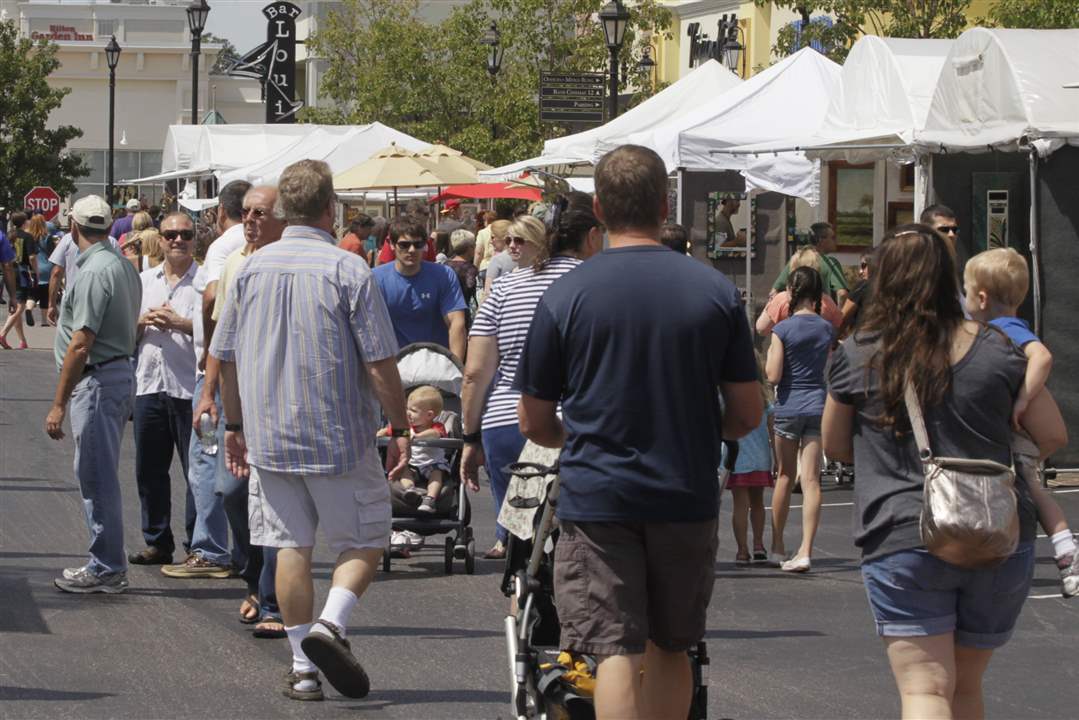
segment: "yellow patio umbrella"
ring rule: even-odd
[[[370,189],[394,189],[394,206],[397,207],[397,188],[428,187],[435,187],[462,182],[457,174],[452,174],[440,169],[428,158],[419,157],[418,154],[393,144],[374,154],[367,160],[334,176],[334,189],[340,192]]]
[[[475,183],[479,180],[475,171],[491,169],[490,165],[466,156],[462,152],[442,144],[435,144],[418,154],[420,158],[433,162],[439,170],[452,174],[458,174],[467,178],[455,182],[454,184]]]

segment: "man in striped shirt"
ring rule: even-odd
[[[287,223],[281,239],[249,257],[234,278],[209,352],[221,362],[221,388],[224,405],[226,466],[239,477],[250,475],[249,511],[251,544],[278,548],[277,593],[294,660],[283,694],[296,700],[322,700],[318,669],[341,694],[358,699],[369,693],[368,677],[344,638],[348,615],[370,582],[388,540],[391,518],[389,489],[374,446],[379,423],[379,402],[396,431],[390,447],[394,476],[403,471],[410,454],[405,399],[396,365],[397,345],[383,298],[364,260],[336,247],[332,232],[336,201],[329,167],[322,161],[304,160],[287,167],[280,177],[277,209]],[[330,593],[320,617],[313,622],[311,554],[318,526],[338,556]]]

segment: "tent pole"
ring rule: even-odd
[[[1042,333],[1042,321],[1040,263],[1040,256],[1038,240],[1037,166],[1037,151],[1032,145],[1029,150],[1030,202],[1029,229],[1030,234],[1029,247],[1031,255],[1035,334],[1041,337]]]
[[[401,214],[399,213],[398,192],[398,188],[394,185],[394,212],[395,216]]]
[[[676,206],[675,210],[676,222],[681,225],[683,222],[682,198],[683,192],[683,171],[680,167],[676,173]]]
[[[745,266],[746,278],[746,288],[745,305],[750,327],[754,325],[751,282],[752,266],[752,245],[754,233],[755,219],[755,204],[751,192],[747,196],[749,207],[749,219],[746,230],[746,262]]]

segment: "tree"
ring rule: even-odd
[[[442,22],[433,26],[420,19],[417,0],[344,0],[339,11],[331,13],[307,46],[314,56],[329,60],[320,93],[333,101],[332,108],[304,108],[301,117],[303,121],[364,123],[378,120],[424,140],[442,142],[493,165],[539,154],[544,137],[553,137],[570,129],[539,122],[537,102],[540,71],[605,71],[609,59],[602,30],[596,17],[603,0],[475,0],[457,8]],[[637,65],[650,34],[666,33],[672,16],[654,0],[643,0],[630,8],[631,24],[619,57],[630,75],[622,84],[639,90],[635,99],[639,101],[655,90]],[[496,18],[504,52],[501,70],[494,81],[486,71],[487,48],[479,43],[492,18]]]
[[[63,152],[70,141],[82,136],[82,131],[74,126],[61,125],[52,130],[46,127],[50,114],[59,107],[70,89],[50,87],[46,79],[61,65],[56,58],[57,45],[43,39],[36,42],[26,38],[20,38],[15,24],[10,21],[0,21],[0,87],[4,87],[5,97],[0,106],[0,206],[10,209],[21,207],[25,193],[37,185],[51,186],[61,196],[71,195],[76,189],[75,180],[90,172],[77,155]]]
[[[991,8],[989,20],[983,20],[982,24],[992,24],[1008,28],[1057,28],[1062,29],[1079,27],[1079,4],[1074,0],[1000,0]]]
[[[240,56],[231,41],[226,38],[221,38],[216,36],[212,33],[207,32],[203,34],[201,39],[202,43],[209,43],[218,44],[222,46],[209,73],[213,75],[224,75],[235,60],[239,59]]]
[[[967,25],[967,14],[971,0],[754,0],[756,5],[763,6],[772,2],[775,6],[792,10],[800,14],[802,21],[780,29],[773,52],[783,57],[807,46],[817,47],[833,60],[842,62],[857,39],[863,34],[915,38],[953,38],[958,36]],[[834,21],[830,24],[811,21],[813,17],[827,14]]]

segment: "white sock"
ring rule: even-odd
[[[1074,554],[1078,549],[1070,529],[1068,529],[1054,534],[1050,538],[1053,547],[1055,560],[1063,557]]]
[[[347,588],[341,587],[332,587],[328,595],[325,606],[319,618],[332,623],[338,627],[342,636],[345,636],[348,619],[351,612],[358,600],[357,596]],[[320,632],[326,631],[316,624],[314,630]]]
[[[311,672],[317,669],[313,662],[309,660],[303,651],[301,646],[301,642],[305,636],[309,633],[312,627],[312,623],[304,624],[285,628],[291,648],[293,657],[292,662],[292,667],[294,672]]]

